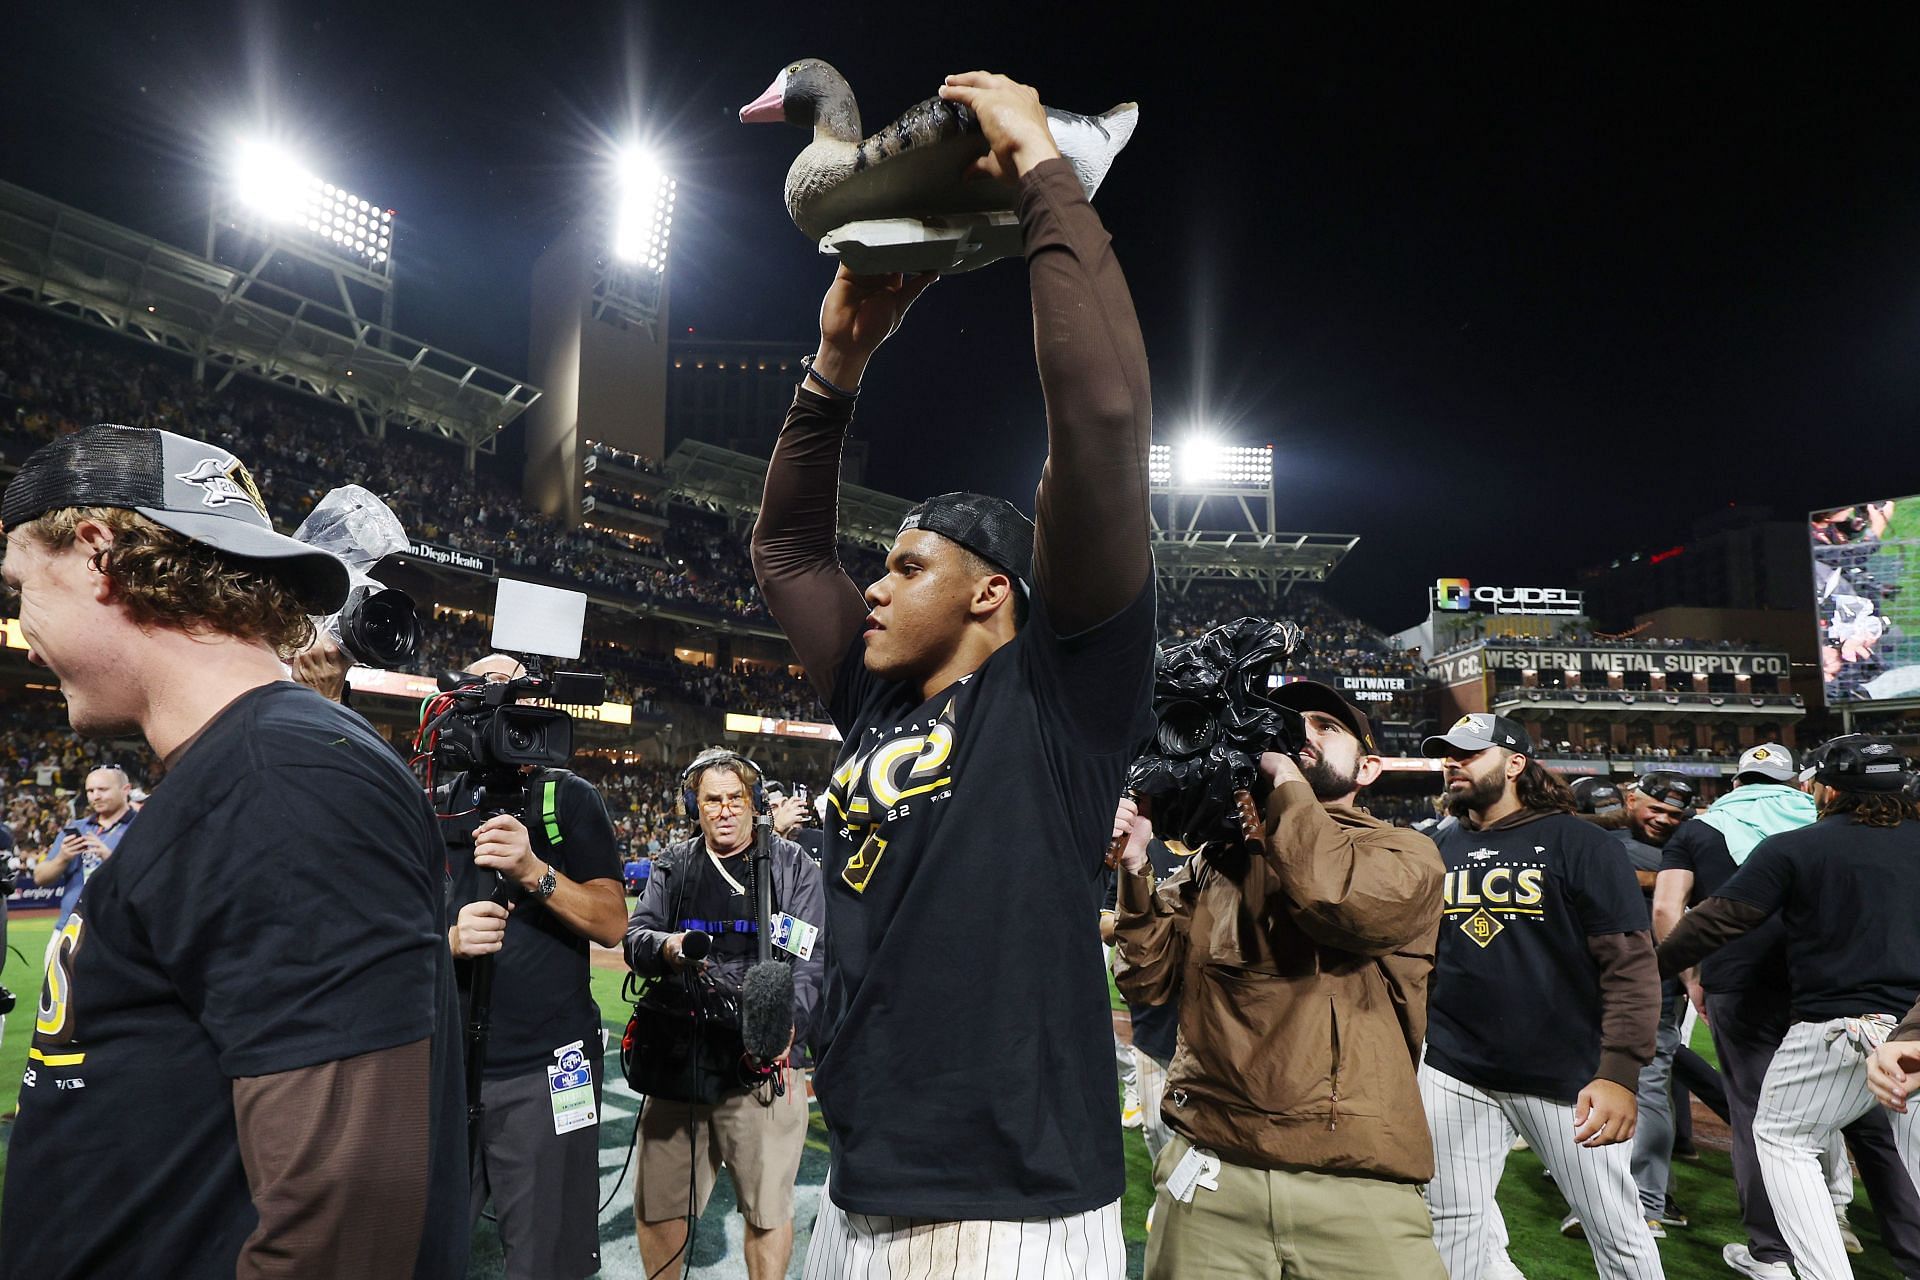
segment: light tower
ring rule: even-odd
[[[667,353],[667,276],[677,185],[657,152],[632,145],[611,156],[597,214],[559,236],[534,265],[530,338],[531,369],[546,392],[529,416],[524,496],[542,510],[572,525],[581,521],[589,440],[660,462],[664,457]]]

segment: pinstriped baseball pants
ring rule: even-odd
[[[1127,1262],[1118,1201],[1080,1214],[1063,1217],[997,1221],[949,1221],[846,1213],[832,1201],[829,1189],[824,1187],[804,1270],[805,1280],[1026,1280],[1123,1280]]]
[[[1775,1218],[1801,1280],[1845,1280],[1852,1276],[1819,1157],[1837,1131],[1877,1105],[1868,1089],[1864,1056],[1882,1041],[1893,1023],[1890,1017],[1878,1025],[1845,1019],[1794,1023],[1772,1057],[1760,1094],[1752,1130],[1758,1162]],[[1920,1111],[1903,1115],[1889,1112],[1897,1146],[1909,1177],[1920,1183]]]
[[[1549,1169],[1584,1226],[1599,1275],[1607,1280],[1665,1280],[1661,1260],[1641,1209],[1631,1170],[1632,1144],[1623,1142],[1600,1148],[1582,1148],[1573,1140],[1573,1106],[1531,1095],[1481,1090],[1422,1062],[1419,1083],[1435,1147],[1436,1175],[1426,1190],[1436,1243],[1451,1280],[1479,1280],[1488,1251],[1496,1189],[1515,1132],[1524,1137]]]

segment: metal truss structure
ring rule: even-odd
[[[1261,585],[1271,600],[1287,595],[1296,583],[1324,583],[1360,540],[1357,535],[1282,531],[1275,528],[1276,508],[1269,455],[1264,464],[1249,464],[1243,459],[1264,451],[1236,447],[1230,451],[1243,461],[1222,460],[1206,470],[1211,474],[1183,475],[1168,446],[1156,445],[1150,463],[1150,508],[1155,565],[1163,590],[1176,597],[1184,596],[1197,581],[1239,581]]]
[[[427,432],[460,442],[470,470],[477,452],[495,453],[497,433],[539,399],[540,389],[359,317],[342,283],[344,309],[297,293],[260,278],[274,251],[262,251],[251,269],[230,268],[0,181],[0,294],[82,319],[190,358],[203,378],[218,370],[217,390],[246,373],[350,410],[364,433],[383,438],[389,424]],[[342,271],[360,270],[340,261]]]
[[[660,341],[659,327],[665,290],[665,272],[620,261],[607,252],[596,257],[591,295],[591,315],[596,319],[611,318],[644,328],[650,340]]]
[[[768,465],[767,461],[691,439],[680,443],[666,461],[666,471],[673,484],[672,497],[733,519],[758,514]],[[839,536],[847,541],[885,551],[890,548],[903,518],[914,504],[903,499],[858,486],[842,484],[839,491]]]

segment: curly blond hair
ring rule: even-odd
[[[95,554],[90,563],[112,581],[116,596],[137,624],[159,626],[196,635],[219,634],[268,644],[286,660],[310,644],[316,632],[313,623],[290,586],[252,562],[227,555],[166,528],[129,508],[70,507],[51,510],[18,527],[20,532],[55,552],[74,544],[78,523],[89,520],[108,528],[113,538],[110,548]]]

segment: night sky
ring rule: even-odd
[[[1434,577],[1570,585],[1581,567],[1684,539],[1692,520],[1735,501],[1798,515],[1812,506],[1920,491],[1920,111],[1910,57],[1915,32],[1897,21],[1740,6],[1685,19],[1661,8],[1484,7],[1410,17],[1382,8],[1230,21],[1192,17],[1224,6],[829,4],[347,4],[16,5],[0,67],[0,177],[165,238],[197,245],[211,180],[240,131],[262,121],[299,138],[314,169],[399,211],[400,330],[511,372],[525,372],[528,268],[559,228],[590,212],[610,140],[642,128],[681,179],[672,250],[672,324],[716,337],[812,340],[817,302],[831,271],[785,218],[780,181],[804,134],[733,121],[788,60],[818,55],[848,75],[871,133],[954,71],[982,66],[1027,79],[1051,105],[1093,112],[1135,98],[1143,121],[1096,198],[1132,282],[1153,364],[1157,437],[1206,421],[1232,439],[1276,445],[1283,528],[1363,535],[1329,594],[1390,629],[1415,621]],[[936,285],[871,369],[862,408],[876,485],[911,497],[961,484],[1029,502],[1044,444],[1022,270],[1007,262]]]

